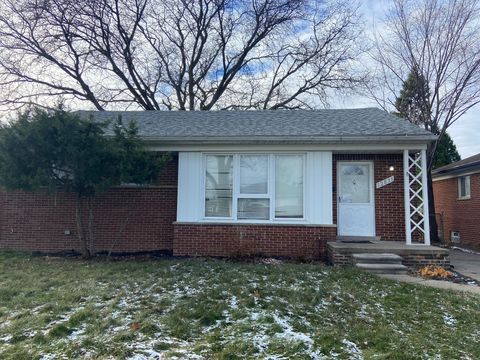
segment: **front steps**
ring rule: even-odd
[[[343,236],[339,235],[335,238],[337,242],[348,243],[370,243],[373,241],[378,241],[382,238],[379,236]]]
[[[357,268],[368,271],[372,273],[383,274],[407,274],[407,267],[402,264],[402,257],[398,255],[391,253],[353,253],[352,256],[353,263]]]

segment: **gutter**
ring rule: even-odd
[[[471,173],[475,173],[479,171],[480,169],[480,162],[474,162],[476,163],[471,163],[460,166],[455,167],[442,171],[437,171],[439,172],[432,171],[432,179],[439,179],[443,177],[456,177],[462,175],[467,175]]]

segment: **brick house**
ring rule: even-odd
[[[444,241],[453,245],[458,244],[468,247],[480,249],[480,153],[470,157],[445,166],[432,171],[433,186],[435,199],[435,211],[438,215],[440,219],[438,226],[440,234],[443,235]]]
[[[327,242],[340,238],[392,240],[408,244],[418,241],[429,246],[428,214],[428,202],[421,191],[426,181],[425,152],[427,145],[435,136],[401,119],[375,108],[343,110],[321,110],[166,112],[159,111],[117,112],[79,112],[84,116],[92,116],[100,121],[116,119],[120,114],[125,121],[135,121],[142,136],[151,151],[172,153],[172,160],[160,175],[157,185],[147,187],[125,186],[111,189],[95,198],[95,251],[133,252],[166,251],[178,255],[204,256],[262,255],[308,258],[325,258]],[[0,192],[0,247],[48,252],[76,251],[80,248],[75,232],[75,208],[70,194],[60,192],[54,196],[21,192]]]

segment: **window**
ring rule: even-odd
[[[268,190],[268,156],[264,155],[240,155],[240,194],[267,194]]]
[[[205,193],[205,217],[232,217],[233,176],[233,156],[229,155],[224,156],[210,155],[206,157],[206,170]]]
[[[458,198],[461,199],[466,199],[470,198],[470,176],[463,176],[458,178]]]
[[[245,198],[239,198],[238,200],[237,219],[248,219],[267,220],[270,218],[269,209],[269,199]]]
[[[268,183],[269,157],[266,155],[240,155],[240,193],[237,204],[237,219],[246,219],[269,220],[270,216],[270,202],[268,192]]]
[[[339,193],[340,194],[342,203],[370,203],[370,167],[367,165],[361,165],[341,164],[339,169],[341,174],[339,188],[340,186]]]
[[[275,218],[303,218],[303,156],[299,155],[278,155],[275,160]]]
[[[205,208],[205,218],[227,218],[233,220],[251,220],[300,219],[304,219],[304,154],[294,154],[276,155],[270,154],[234,154],[229,155],[206,155]]]

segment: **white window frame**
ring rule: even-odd
[[[470,175],[465,175],[467,176],[462,176],[458,177],[457,182],[457,199],[461,200],[470,199],[471,197],[471,180]],[[461,190],[461,183],[462,179],[465,179],[465,195],[462,195]]]
[[[290,223],[294,224],[303,223],[307,223],[306,210],[307,210],[306,201],[307,176],[306,171],[307,156],[306,152],[214,152],[202,153],[202,210],[202,221],[207,222],[223,222],[246,223]],[[302,155],[303,179],[303,197],[302,206],[303,218],[287,218],[275,217],[275,156]],[[205,213],[206,163],[207,156],[233,156],[232,217],[207,217]],[[244,194],[240,193],[240,157],[243,155],[268,155],[267,194]],[[269,199],[269,219],[237,219],[238,198],[251,199],[249,198]]]

